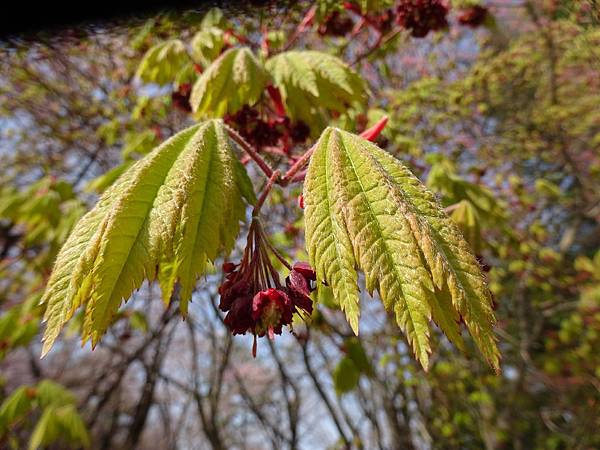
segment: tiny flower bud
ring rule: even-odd
[[[360,136],[372,142],[375,141],[388,122],[388,117],[384,116],[375,124],[360,134]]]

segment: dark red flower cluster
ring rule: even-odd
[[[304,122],[300,121],[292,123],[287,116],[280,116],[270,117],[265,120],[261,118],[257,110],[245,104],[239,111],[233,114],[226,115],[224,119],[227,124],[233,127],[251,144],[258,148],[269,147],[274,147],[282,143],[284,148],[289,148],[287,144],[290,140],[296,143],[301,143],[305,141],[310,133],[310,129]]]
[[[334,11],[326,17],[324,21],[319,26],[317,31],[322,36],[326,35],[343,37],[353,29],[354,23],[352,19],[347,15],[343,14],[339,11]]]
[[[317,279],[314,271],[307,263],[297,263],[292,266],[275,250],[268,240],[258,219],[254,218],[250,227],[247,243],[242,260],[239,265],[228,262],[223,265],[223,269],[227,274],[225,280],[219,288],[221,298],[219,307],[223,312],[227,312],[224,321],[233,335],[249,332],[254,335],[253,356],[256,355],[256,338],[266,336],[273,340],[275,334],[281,334],[283,326],[292,324],[293,313],[311,315],[313,307],[310,295],[314,289],[313,282]],[[285,287],[281,283],[278,272],[272,265],[271,255],[277,258],[291,270],[285,281]]]
[[[192,87],[190,83],[182,83],[178,88],[178,90],[174,91],[171,95],[172,103],[176,108],[184,112],[188,113],[192,111],[189,99],[191,94]]]
[[[488,11],[486,7],[480,5],[476,5],[461,11],[458,16],[457,19],[460,24],[468,26],[475,28],[483,24],[487,17]]]
[[[369,16],[369,22],[379,31],[384,34],[388,33],[391,29],[394,21],[394,13],[393,9],[388,9],[382,13],[375,15]]]
[[[301,121],[297,121],[289,126],[288,131],[289,129],[289,135],[292,140],[296,143],[302,143],[306,141],[310,134],[310,128],[305,122]]]
[[[396,10],[396,22],[402,27],[410,31],[413,37],[425,37],[431,31],[436,31],[448,27],[447,16],[449,9],[447,3],[443,0],[400,0]]]

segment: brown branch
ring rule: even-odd
[[[343,443],[344,443],[344,448],[349,449],[351,448],[351,443],[346,435],[335,410],[329,398],[323,388],[312,366],[307,348],[307,342],[301,342],[299,341],[302,352],[303,359],[306,370],[313,383],[313,384],[322,400],[331,417]]]

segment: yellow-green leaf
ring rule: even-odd
[[[247,47],[229,49],[220,56],[203,72],[194,85],[190,99],[193,110],[197,117],[221,117],[227,113],[233,113],[237,111],[244,105],[252,105],[261,97],[268,80],[268,75],[262,64]]]
[[[352,104],[363,104],[366,99],[366,87],[361,77],[340,59],[332,55],[316,51],[288,51],[277,55],[269,59],[265,66],[273,78],[274,85],[279,88],[289,116],[294,120],[299,119],[307,123],[314,132],[320,132],[325,124],[324,110],[331,110],[344,113]]]
[[[136,77],[146,83],[155,83],[161,85],[173,83],[177,75],[190,59],[182,41],[176,39],[163,42],[156,45],[149,49],[144,56],[136,72]]]
[[[211,120],[189,128],[172,137],[135,164],[107,189],[96,206],[78,222],[58,256],[42,300],[47,305],[44,320],[47,324],[42,354],[47,353],[64,325],[81,305],[86,307],[81,338],[84,342],[90,338],[94,346],[106,330],[123,300],[127,300],[145,279],[158,278],[165,302],[170,301],[176,282],[180,285],[180,307],[184,314],[197,279],[204,271],[208,262],[214,260],[220,250],[232,247],[239,229],[239,222],[245,218],[245,201],[254,202],[254,196],[249,178],[234,152],[234,147],[221,120]]]
[[[207,66],[218,57],[225,43],[224,38],[224,32],[220,28],[214,27],[208,27],[210,28],[203,29],[194,35],[191,42],[191,51],[193,59],[204,66]]]
[[[491,297],[478,264],[457,227],[438,204],[433,194],[401,163],[373,144],[358,136],[330,127],[321,136],[309,165],[304,189],[306,237],[309,256],[318,276],[332,287],[336,299],[345,311],[355,331],[358,317],[358,294],[356,266],[364,271],[366,288],[370,292],[377,290],[386,308],[393,313],[420,363],[427,369],[430,351],[429,319],[436,322],[452,342],[462,348],[462,340],[458,324],[461,316],[482,353],[494,368],[498,370],[499,356],[493,331],[494,318]]]

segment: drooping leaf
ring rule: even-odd
[[[190,102],[193,110],[197,117],[221,117],[227,113],[233,113],[239,110],[242,106],[247,104],[252,105],[260,98],[268,80],[268,75],[262,64],[247,47],[229,49],[213,62],[202,74],[195,83],[191,93]]]
[[[36,450],[42,447],[58,442],[71,444],[71,446],[87,448],[90,446],[90,437],[84,422],[73,404],[58,406],[52,406],[45,408],[32,433],[29,442],[29,450]]]
[[[433,194],[402,164],[380,148],[358,136],[330,127],[321,136],[309,165],[304,190],[307,250],[318,277],[329,284],[356,332],[358,321],[358,294],[356,266],[364,271],[367,291],[377,290],[386,308],[394,312],[397,321],[421,364],[427,369],[430,351],[429,322],[432,318],[456,346],[463,347],[458,322],[462,318],[480,350],[494,368],[498,370],[499,356],[493,331],[494,318],[491,297],[478,264],[457,227],[438,204]]]
[[[280,91],[288,113],[293,120],[302,120],[310,126],[313,133],[321,131],[325,124],[324,110],[344,112],[353,104],[362,104],[366,99],[366,87],[361,77],[340,59],[332,55],[316,51],[288,51],[277,55],[269,59],[265,66],[273,78],[274,84]]]
[[[37,384],[36,391],[36,396],[39,408],[45,408],[51,406],[59,406],[76,403],[76,398],[73,393],[61,385],[48,379],[44,379]]]
[[[474,252],[479,253],[483,245],[483,242],[481,236],[481,231],[479,215],[476,209],[470,201],[466,200],[463,200],[452,206],[451,218],[459,227],[464,237],[471,247]]]
[[[338,363],[334,369],[332,376],[335,390],[338,395],[341,395],[349,392],[356,388],[360,379],[360,372],[353,361],[353,360],[347,357],[343,357]]]
[[[54,413],[61,431],[59,439],[66,441],[72,444],[78,444],[83,447],[86,448],[90,447],[90,437],[86,425],[76,409],[75,405],[66,405],[55,409]]]
[[[31,388],[28,386],[20,386],[8,397],[4,401],[0,406],[0,437],[4,434],[13,422],[15,422],[19,420],[29,412],[32,407],[32,401]]]
[[[200,27],[203,29],[212,27],[216,27],[221,28],[226,27],[228,23],[224,15],[222,10],[216,7],[213,7],[205,14],[201,22]]]
[[[44,410],[34,429],[31,434],[29,441],[29,450],[38,450],[41,446],[46,445],[57,440],[60,434],[60,429],[55,414],[55,408],[51,407]]]
[[[190,60],[189,56],[182,41],[175,39],[162,42],[150,48],[145,54],[140,63],[136,72],[136,77],[146,83],[155,83],[160,85],[164,85],[172,83],[178,74]]]
[[[206,67],[218,57],[225,43],[224,38],[224,32],[220,28],[214,27],[208,27],[210,28],[203,29],[194,35],[191,42],[191,51],[193,59],[204,67]]]
[[[251,183],[243,167],[234,154],[234,147],[221,120],[211,120],[189,128],[172,137],[136,163],[107,190],[94,208],[78,222],[59,254],[42,300],[47,305],[44,320],[47,324],[43,340],[43,355],[49,350],[63,326],[81,305],[86,307],[82,336],[84,342],[90,338],[94,346],[110,324],[122,301],[128,299],[134,290],[139,288],[144,280],[158,278],[165,302],[169,302],[178,281],[181,310],[184,314],[197,278],[203,273],[208,262],[214,260],[221,249],[231,249],[239,229],[239,222],[245,218],[245,200],[251,202],[255,201]]]

